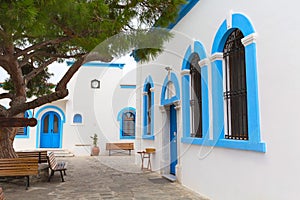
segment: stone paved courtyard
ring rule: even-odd
[[[61,182],[59,172],[56,172],[50,183],[34,177],[31,180],[31,184],[28,190],[25,190],[25,183],[21,180],[16,180],[9,182],[1,181],[0,184],[4,191],[7,200],[37,200],[41,199],[70,200],[94,200],[99,199],[134,200],[171,199],[170,200],[202,200],[206,199],[187,189],[175,182],[170,182],[154,172],[142,172],[139,166],[134,165],[134,156],[101,156],[97,157],[80,157],[64,158],[61,160],[66,160],[68,164],[67,176],[65,176],[65,182]]]

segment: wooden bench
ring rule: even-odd
[[[38,175],[38,159],[36,158],[8,158],[6,159],[0,159],[0,176],[3,177],[25,177],[27,178],[26,185],[26,189],[28,189],[30,181],[29,178],[30,175]]]
[[[119,143],[106,143],[106,150],[110,151],[109,152],[109,156],[111,155],[111,151],[127,151],[127,150],[129,151],[129,155],[131,155],[131,150],[134,150],[134,144],[131,142],[121,142],[123,143],[117,142]]]
[[[22,151],[16,152],[17,156],[20,158],[38,158],[38,163],[46,163],[48,162],[47,157],[47,151],[45,150],[39,150],[35,151]]]
[[[4,193],[2,188],[0,186],[0,200],[5,200],[5,198]]]
[[[65,176],[66,175],[67,165],[67,163],[63,161],[57,162],[55,156],[53,152],[49,152],[47,157],[49,165],[49,167],[51,171],[51,173],[48,179],[48,181],[49,183],[51,178],[54,174],[54,172],[59,171],[61,176],[62,182],[64,182],[63,171]]]

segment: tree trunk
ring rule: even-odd
[[[0,150],[1,148],[0,154],[0,158],[16,158],[17,156],[14,150],[13,145],[14,138],[17,132],[17,128],[0,128]]]

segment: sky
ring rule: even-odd
[[[69,66],[67,66],[66,62],[62,63],[56,63],[56,62],[48,66],[49,70],[49,72],[55,74],[50,78],[49,82],[52,83],[56,84],[62,77],[66,72],[68,70]],[[113,62],[118,63],[124,63],[126,64],[123,71],[123,76],[129,72],[136,67],[136,63],[133,58],[128,55],[125,56],[120,58]],[[0,82],[3,82],[9,77],[7,73],[4,69],[0,67]]]

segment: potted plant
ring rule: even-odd
[[[97,144],[98,144],[98,138],[97,134],[94,134],[94,136],[91,136],[91,137],[93,141],[93,146],[91,150],[91,156],[98,156],[100,152],[100,149]]]

